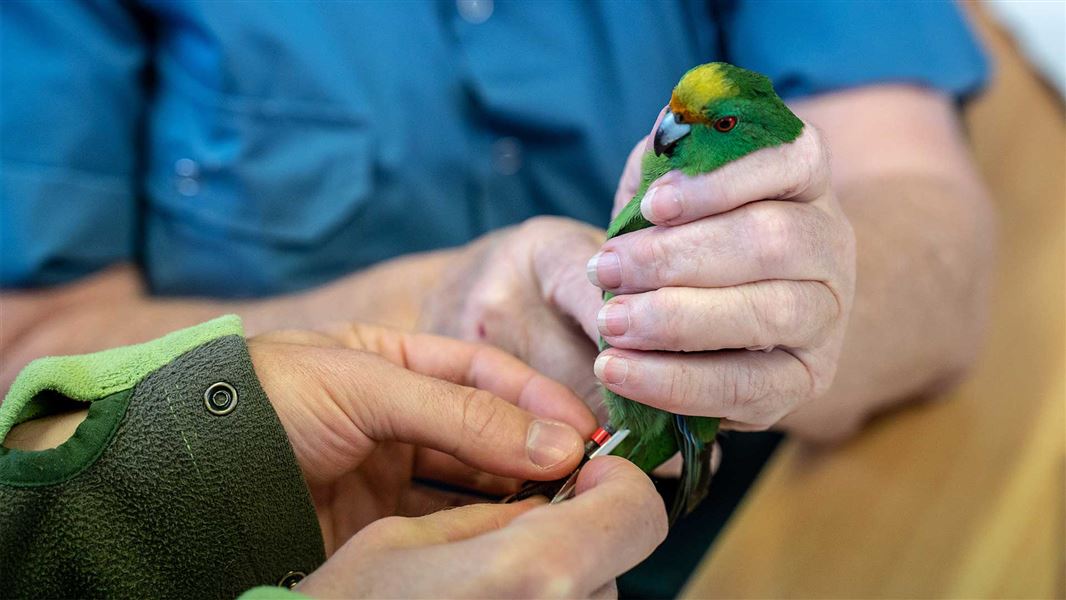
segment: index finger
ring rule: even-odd
[[[465,464],[499,476],[546,480],[564,476],[576,467],[582,452],[583,436],[570,425],[553,419],[538,418],[486,390],[464,386],[414,372],[389,363],[379,356],[345,350],[330,350],[291,357],[295,361],[306,361],[296,368],[318,372],[319,385],[328,401],[319,403],[334,405],[336,412],[328,415],[329,407],[321,411],[325,426],[309,427],[305,435],[314,437],[313,443],[325,447],[324,453],[339,468],[352,469],[349,447],[359,442],[357,433],[373,442],[394,441],[432,448],[453,456]],[[355,425],[354,429],[345,426],[346,420]]]
[[[583,434],[591,433],[597,425],[595,418],[584,403],[567,387],[539,373],[518,359],[491,346],[428,334],[409,334],[382,327],[361,324],[343,323],[330,328],[331,339],[338,341],[344,346],[355,349],[368,349],[392,363],[423,375],[461,385],[485,390],[536,415],[561,420],[571,425]]]
[[[515,357],[493,347],[425,334],[404,335],[401,341],[406,368],[424,375],[487,391],[535,415],[561,420],[573,426],[583,434],[590,434],[597,425],[595,418],[584,402],[565,386],[539,373]]]
[[[747,203],[768,199],[791,200],[804,202],[816,199],[826,192],[829,182],[828,151],[816,129],[806,123],[803,133],[793,142],[760,150],[705,174],[689,177],[678,171],[672,171],[664,175],[651,185],[641,201],[641,212],[646,219],[658,225],[678,225],[732,210]]]

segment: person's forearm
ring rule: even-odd
[[[386,326],[403,330],[413,330],[421,310],[425,293],[436,283],[445,264],[462,250],[451,249],[404,256],[388,261],[304,293],[247,303],[238,312],[244,320],[247,334],[251,335],[282,328],[315,328],[327,323],[339,321],[355,321]]]
[[[171,299],[147,296],[135,268],[128,266],[117,267],[56,290],[3,293],[0,297],[0,386],[4,391],[26,363],[41,356],[82,353],[149,340],[174,330],[201,322],[225,313],[235,313],[241,316],[247,333],[251,335],[274,329],[295,328],[314,328],[329,322],[357,320],[405,329],[413,328],[426,289],[430,288],[452,250],[398,258],[305,292],[260,300],[226,301],[207,299]]]
[[[829,393],[784,420],[781,426],[805,438],[832,440],[848,436],[876,411],[952,383],[974,361],[983,330],[995,249],[995,221],[992,207],[979,183],[964,179],[952,181],[900,175],[858,183],[836,190],[856,233],[858,262],[856,296],[837,376]]]

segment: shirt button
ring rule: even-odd
[[[222,416],[231,413],[236,407],[238,400],[238,394],[234,387],[225,382],[217,382],[208,387],[204,394],[204,401],[206,409],[212,414],[218,416]]]
[[[187,158],[182,158],[175,161],[174,167],[174,171],[178,177],[176,184],[177,190],[180,195],[189,197],[197,194],[199,190],[199,183],[197,179],[200,172],[199,164],[194,160]]]
[[[492,149],[493,159],[493,167],[498,174],[505,175],[513,175],[519,171],[522,165],[522,147],[521,143],[517,138],[511,137],[503,137],[494,142]]]
[[[188,178],[180,178],[177,183],[178,192],[183,196],[189,197],[194,196],[199,192],[199,184],[196,179]]]
[[[457,0],[456,3],[458,12],[463,19],[472,24],[481,24],[488,20],[491,16],[494,10],[494,4],[493,0]]]
[[[182,158],[175,161],[174,168],[176,174],[181,177],[196,177],[199,173],[199,165],[194,160],[187,158]]]

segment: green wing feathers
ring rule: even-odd
[[[611,222],[606,235],[608,239],[627,233],[651,226],[652,224],[643,217],[640,208],[642,196],[636,196],[626,204],[620,212]]]

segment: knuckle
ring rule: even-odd
[[[652,237],[645,234],[646,235],[632,236],[632,242],[628,253],[628,257],[634,266],[638,268],[643,268],[653,263],[654,259],[655,251],[652,247],[654,243]]]
[[[505,320],[509,312],[509,301],[511,296],[503,286],[488,284],[480,281],[469,293],[468,310],[472,318],[494,322],[501,320]]]
[[[760,298],[766,293],[761,290],[762,284],[753,284],[735,291],[739,298],[737,310],[730,312],[730,325],[740,331],[748,331],[750,336],[747,340],[746,347],[759,347],[769,344],[768,340],[772,338],[771,328],[767,321],[767,316],[762,314],[769,311],[760,307]]]
[[[755,240],[758,261],[763,268],[775,268],[787,261],[791,252],[795,233],[795,226],[792,219],[780,209],[771,204],[759,203],[763,206],[754,207],[749,211],[751,239]]]
[[[497,544],[491,554],[491,560],[484,572],[487,576],[500,575],[506,576],[520,571],[522,566],[528,559],[527,553],[530,550],[522,544],[513,544]]]
[[[767,297],[765,306],[761,313],[761,318],[766,329],[766,344],[780,344],[790,331],[794,329],[800,318],[800,293],[795,282],[782,282],[778,284],[768,284],[765,293]]]
[[[809,386],[809,397],[812,399],[821,397],[828,392],[835,378],[835,365],[827,368],[822,372],[820,372],[804,365],[804,367],[807,371],[810,383]]]
[[[505,551],[502,560],[497,560],[497,568],[493,570],[512,582],[509,586],[511,593],[527,598],[568,598],[576,595],[578,582],[575,557],[565,550],[561,543],[550,547],[539,547],[535,553],[528,550],[521,552]],[[536,560],[530,560],[531,555],[536,556]]]
[[[657,545],[665,539],[669,529],[668,518],[665,505],[661,497],[649,479],[645,476],[640,488],[634,491],[633,497],[637,505],[637,513],[640,517],[637,522],[642,522],[643,526],[640,530],[648,532]]]
[[[800,139],[800,143],[796,149],[800,155],[797,160],[789,161],[790,166],[788,192],[782,197],[791,197],[806,191],[821,193],[824,189],[827,179],[829,160],[829,152],[828,145],[824,143],[823,136],[818,128],[808,123],[805,128],[805,133]]]
[[[744,420],[754,430],[764,430],[774,425],[792,410],[798,402],[809,398],[815,381],[814,375],[803,360],[792,351],[776,350],[775,354],[780,359],[791,357],[792,366],[788,366],[780,361],[766,362],[760,365],[756,370],[762,372],[762,385],[763,393],[759,400],[751,404]],[[802,376],[810,384],[797,387],[793,376],[787,377],[785,381],[777,382],[773,376],[785,373],[797,365],[805,371]]]
[[[409,519],[397,516],[389,516],[377,520],[362,528],[358,534],[365,544],[372,546],[388,546],[399,540],[411,527]]]
[[[556,216],[535,216],[523,222],[521,229],[524,233],[535,234],[547,233],[558,230],[559,226],[566,220]]]
[[[691,368],[686,362],[679,362],[670,368],[667,386],[667,399],[671,407],[676,411],[684,411],[695,405],[697,398],[693,383],[696,380],[692,377]]]
[[[660,235],[649,236],[652,241],[650,246],[652,259],[651,272],[654,278],[654,283],[660,286],[669,284],[673,281],[674,267],[675,262],[672,258],[672,254],[665,241],[665,237]]]
[[[672,288],[649,293],[646,306],[636,314],[642,313],[646,316],[645,321],[651,321],[640,330],[647,332],[648,338],[659,342],[663,350],[686,350],[680,347],[683,342],[682,328],[684,320],[682,313],[684,306],[682,298]]]
[[[637,271],[654,280],[656,284],[661,285],[668,281],[672,271],[671,266],[672,260],[671,255],[664,242],[664,237],[650,231],[638,237],[632,247],[631,258]]]
[[[532,576],[527,569],[530,565],[529,556],[528,538],[525,545],[514,543],[497,546],[491,556],[490,563],[481,571],[478,589],[494,590],[500,593],[513,594],[520,594],[524,597],[528,597],[529,586],[533,583]]]
[[[814,377],[811,386],[811,399],[818,398],[826,394],[831,386],[833,379],[832,375],[825,377]]]
[[[465,390],[462,402],[462,428],[464,433],[463,438],[479,439],[485,436],[494,429],[503,416],[501,412],[501,406],[494,395],[484,390],[473,388]]]
[[[745,189],[745,184],[750,181],[750,170],[740,167],[739,161],[733,165],[728,165],[705,176],[704,180],[710,193],[717,201],[720,206],[735,206],[741,203],[742,199],[739,190]]]
[[[537,571],[535,581],[530,582],[530,591],[535,598],[571,598],[576,594],[578,585],[577,569],[575,563],[576,556],[565,557],[565,553],[554,553],[555,557],[545,561]]]
[[[811,148],[810,152],[813,157],[813,163],[816,167],[816,171],[825,172],[828,176],[828,168],[831,163],[831,150],[829,145],[826,141],[823,133],[821,129],[813,125],[808,123],[806,128],[808,131],[808,142]]]
[[[747,361],[742,363],[738,362],[731,377],[731,388],[729,392],[729,400],[735,408],[748,415],[759,411],[758,402],[764,395],[765,377],[754,361]],[[745,421],[750,422],[750,416]]]
[[[807,144],[813,149],[817,149],[823,146],[823,135],[819,128],[808,122],[805,122],[804,133],[806,134],[804,138]]]
[[[820,150],[816,150],[809,159],[796,166],[796,172],[792,178],[792,183],[794,187],[791,196],[796,196],[808,191],[819,191],[814,188],[819,184],[819,175],[822,170],[822,156]]]
[[[800,161],[790,162],[785,175],[785,184],[776,198],[781,199],[787,199],[794,198],[810,188],[813,177],[814,167],[809,159]]]
[[[814,316],[808,321],[804,319],[800,322],[806,322],[809,328],[807,346],[816,346],[824,344],[835,332],[840,330],[844,324],[842,320],[846,314],[846,310],[840,295],[829,284],[822,282],[816,282],[806,288],[807,303],[812,307],[810,311]],[[797,318],[802,319],[802,314]]]

